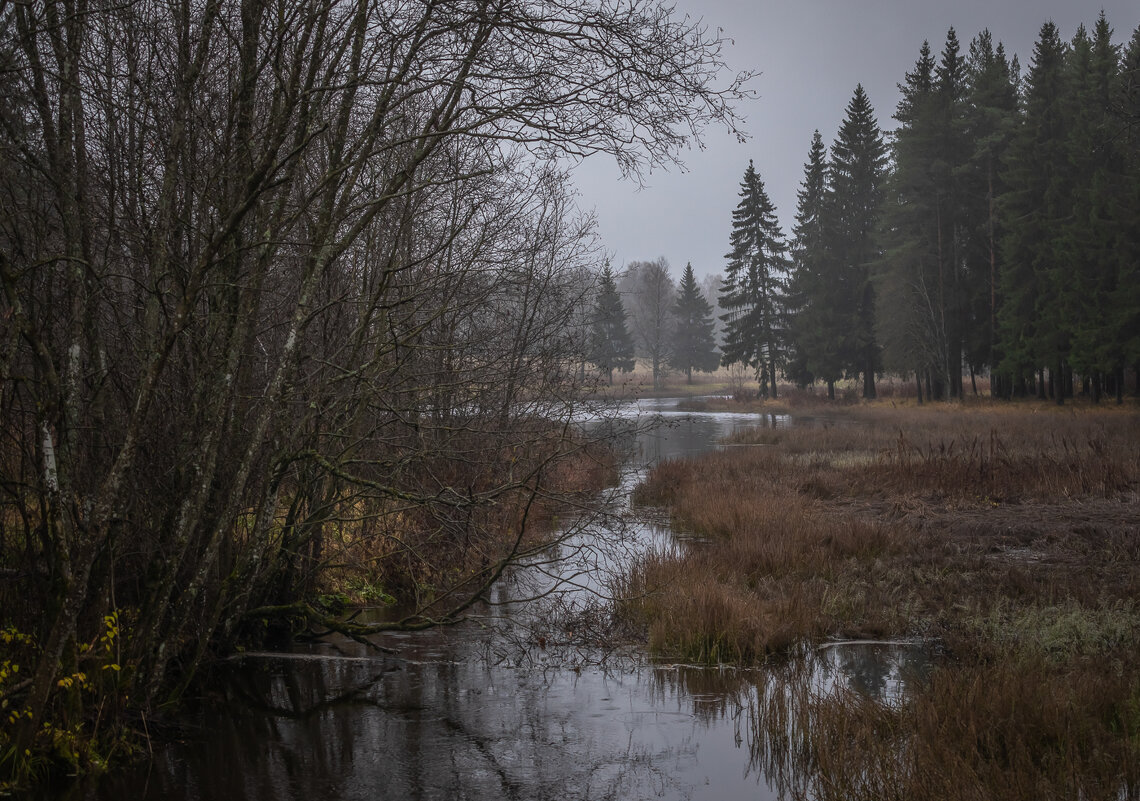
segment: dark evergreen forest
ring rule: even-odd
[[[739,323],[731,323],[725,358],[748,362],[750,349],[766,354],[755,365],[763,394],[777,364],[799,385],[825,382],[832,396],[838,379],[861,379],[863,398],[875,398],[875,376],[888,372],[915,378],[920,398],[955,398],[978,390],[977,377],[988,374],[993,395],[1005,398],[1034,394],[1063,401],[1082,392],[1098,402],[1106,393],[1120,401],[1140,359],[1140,29],[1122,46],[1102,13],[1090,32],[1083,25],[1067,43],[1053,23],[1043,24],[1027,71],[985,30],[964,47],[951,28],[939,55],[923,42],[914,66],[902,79],[894,133],[883,133],[863,87],[857,87],[830,150],[816,132],[809,150],[791,239],[789,275],[750,298],[741,295],[738,276],[782,254],[782,233],[763,221],[767,199],[751,164],[741,187],[760,186],[760,193],[744,191],[736,212],[722,303],[739,321],[762,310],[766,321],[752,342],[742,342]],[[777,310],[770,289],[783,288]]]
[[[816,130],[806,159],[789,246],[753,164],[744,172],[719,301],[725,313],[724,363],[741,362],[756,369],[761,394],[774,394],[776,367],[798,385],[825,383],[831,398],[840,379],[861,379],[863,398],[876,398],[876,377],[888,372],[917,381],[919,399],[947,399],[978,392],[978,376],[988,376],[994,397],[1049,397],[1061,403],[1075,394],[1121,399],[1140,362],[1140,30],[1121,45],[1103,14],[1089,32],[1084,26],[1066,43],[1053,23],[1043,24],[1027,72],[984,30],[964,47],[952,27],[939,55],[924,41],[913,69],[902,78],[894,132],[882,131],[868,95],[858,84],[830,149]]]

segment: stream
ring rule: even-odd
[[[748,670],[655,663],[639,651],[591,645],[583,630],[604,624],[605,577],[648,548],[680,548],[659,511],[630,509],[628,495],[652,462],[718,447],[717,441],[741,427],[814,424],[786,416],[676,411],[676,398],[628,404],[621,412],[630,421],[656,415],[665,425],[635,434],[623,479],[612,499],[614,518],[625,522],[606,547],[595,547],[598,532],[586,526],[559,546],[562,561],[541,561],[505,577],[480,620],[460,627],[376,638],[393,653],[381,653],[346,639],[299,647],[290,653],[247,654],[224,665],[218,684],[225,688],[226,703],[207,707],[183,741],[158,749],[145,763],[67,792],[63,798],[108,801],[112,799],[228,800],[390,799],[777,799],[794,783],[756,723],[765,694],[789,692],[790,683],[807,682],[817,691],[846,686],[889,703],[904,694],[909,677],[922,673],[927,658],[920,650],[893,643],[835,644],[812,651],[810,669],[768,668]],[[569,576],[571,588],[525,605],[511,602],[546,591]],[[578,631],[567,633],[567,620],[576,620]]]

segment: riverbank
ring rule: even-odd
[[[950,406],[853,406],[824,426],[756,429],[734,436],[723,451],[658,465],[635,496],[640,503],[667,506],[677,529],[704,540],[698,547],[645,557],[621,587],[623,617],[643,626],[651,650],[662,657],[692,661],[755,663],[828,638],[907,638],[935,644],[946,653],[922,688],[897,707],[883,707],[846,692],[804,700],[797,708],[810,779],[818,797],[1024,798],[1133,797],[1140,789],[1140,484],[1140,417],[1132,410],[1056,410],[1004,405]],[[757,718],[778,738],[787,715],[762,714]]]
[[[159,617],[146,624],[148,612],[136,575],[127,572],[104,603],[112,605],[93,636],[68,643],[68,663],[58,665],[42,721],[26,735],[26,747],[20,748],[21,725],[30,718],[32,678],[43,658],[45,607],[36,593],[16,591],[40,578],[37,565],[44,557],[31,545],[32,535],[13,526],[0,532],[12,568],[0,592],[0,797],[30,787],[50,794],[52,782],[119,771],[180,734],[190,717],[183,700],[217,693],[219,666],[236,651],[289,650],[294,640],[318,639],[336,632],[359,643],[381,629],[413,631],[464,621],[505,571],[568,536],[559,524],[559,515],[587,516],[601,490],[619,482],[618,457],[605,435],[590,436],[568,423],[518,415],[506,426],[497,420],[481,429],[474,420],[453,420],[454,428],[442,442],[413,441],[406,451],[381,461],[330,462],[315,454],[310,481],[293,480],[279,487],[272,526],[258,530],[251,512],[225,538],[276,563],[260,572],[269,587],[248,586],[248,595],[214,628],[189,629],[176,644],[189,655],[156,688],[147,685],[147,649],[169,635]],[[393,605],[393,615],[369,624],[359,622],[360,607]],[[82,610],[85,619],[99,607]]]

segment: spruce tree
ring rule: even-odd
[[[945,343],[940,366],[948,381],[947,389],[951,397],[962,398],[963,354],[965,332],[969,324],[968,281],[964,263],[965,243],[965,215],[962,181],[970,155],[970,144],[966,134],[964,96],[966,91],[965,76],[965,62],[955,30],[952,26],[948,31],[945,44],[936,71],[936,109],[939,133],[936,150],[939,161],[930,166],[936,182],[938,313],[945,318]]]
[[[883,258],[874,266],[876,294],[876,331],[883,348],[884,367],[900,373],[915,371],[921,400],[921,381],[932,371],[943,378],[935,384],[949,384],[948,338],[938,282],[941,197],[938,165],[945,165],[939,154],[941,118],[936,80],[936,62],[928,42],[924,42],[914,69],[906,74],[895,118],[899,123],[894,139],[894,169],[887,181],[889,201],[884,204]]]
[[[972,149],[963,174],[963,191],[965,198],[965,267],[968,277],[967,305],[973,311],[964,341],[967,359],[974,368],[985,364],[995,368],[1000,358],[996,347],[997,279],[998,248],[1003,232],[1000,216],[996,212],[998,199],[1005,191],[1001,168],[1018,120],[1017,67],[1006,58],[1004,47],[1000,42],[995,46],[989,30],[983,30],[971,43],[966,61],[965,126]],[[1013,387],[1002,385],[1000,374],[991,372],[991,390],[995,395],[1007,396]]]
[[[886,174],[886,147],[871,104],[861,84],[857,86],[831,150],[829,200],[826,206],[829,251],[836,261],[837,285],[849,304],[850,330],[844,353],[847,371],[863,375],[863,398],[875,398],[875,375],[880,370],[881,360],[875,332],[875,301],[869,266],[880,257],[877,237],[884,179]]]
[[[1119,227],[1116,242],[1117,278],[1108,313],[1119,341],[1119,352],[1114,381],[1118,402],[1122,402],[1125,366],[1131,366],[1136,375],[1140,376],[1140,26],[1138,26],[1124,51],[1117,88],[1114,93],[1113,112],[1122,133],[1118,143],[1121,154],[1121,174],[1117,189],[1113,196],[1114,216]],[[1135,390],[1140,394],[1140,377]]]
[[[776,368],[782,360],[786,336],[785,297],[788,267],[785,242],[776,218],[775,209],[767,195],[762,182],[750,160],[741,184],[739,204],[733,213],[732,229],[724,283],[719,303],[726,312],[722,317],[726,324],[723,351],[723,364],[743,363],[756,369],[761,394],[776,398]]]
[[[1072,174],[1070,169],[1065,100],[1065,68],[1066,46],[1053,22],[1042,25],[1027,78],[1024,120],[1010,148],[1005,176],[1009,189],[1001,202],[1006,231],[1002,251],[1002,269],[998,280],[1001,303],[998,318],[1003,358],[998,368],[1020,379],[1036,370],[1048,367],[1054,379],[1056,401],[1063,404],[1065,363],[1069,349],[1069,338],[1060,291],[1070,265],[1065,255],[1064,231],[1066,218],[1072,211]]]
[[[838,284],[834,273],[835,263],[829,253],[826,227],[828,194],[826,148],[817,129],[813,135],[802,183],[797,196],[797,208],[792,247],[792,270],[789,282],[788,302],[791,351],[787,370],[790,378],[802,386],[821,380],[827,383],[829,398],[834,398],[834,383],[843,376],[842,345],[846,332],[844,304],[838,296]]]
[[[712,307],[705,298],[696,280],[691,263],[687,263],[680,284],[673,310],[674,321],[670,362],[674,368],[685,372],[688,383],[692,384],[692,373],[694,369],[703,372],[714,372],[720,364],[720,356],[716,348]]]
[[[612,376],[615,369],[625,372],[631,371],[635,365],[633,341],[627,326],[625,309],[620,296],[610,266],[606,264],[600,276],[591,329],[589,360],[607,377],[607,381],[612,384]]]
[[[1118,251],[1115,244],[1121,228],[1115,214],[1113,197],[1123,173],[1117,125],[1111,108],[1119,75],[1119,48],[1111,43],[1112,31],[1102,11],[1091,38],[1081,28],[1073,39],[1067,64],[1069,103],[1069,148],[1073,174],[1073,212],[1067,224],[1064,240],[1072,270],[1071,279],[1060,290],[1071,338],[1070,361],[1074,370],[1085,375],[1093,401],[1099,401],[1104,379],[1122,366],[1121,333],[1116,328],[1112,305],[1119,278]]]
[[[962,395],[962,353],[970,312],[967,295],[970,283],[965,268],[966,236],[964,178],[970,153],[965,117],[965,63],[954,28],[949,29],[941,57],[936,63],[928,44],[924,43],[914,70],[907,75],[896,117],[900,123],[894,138],[895,169],[891,177],[890,201],[885,207],[884,259],[875,266],[876,287],[881,294],[877,310],[877,328],[884,346],[885,365],[897,370],[928,371],[937,397]]]

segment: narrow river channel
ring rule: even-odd
[[[614,652],[572,644],[546,645],[541,613],[505,605],[490,608],[482,624],[378,639],[391,653],[381,653],[348,641],[326,643],[283,654],[249,654],[225,667],[227,703],[200,714],[197,733],[158,751],[145,764],[92,785],[73,788],[65,797],[98,801],[125,799],[217,800],[404,799],[773,799],[785,796],[796,780],[757,724],[765,694],[787,692],[786,681],[807,681],[821,691],[842,684],[891,703],[924,657],[904,647],[872,644],[827,647],[814,652],[811,670],[710,668],[654,663],[640,653]],[[633,403],[622,412],[628,420],[657,416],[664,425],[638,434],[615,502],[627,524],[616,550],[586,548],[572,538],[563,551],[588,563],[559,565],[588,588],[546,599],[589,619],[589,609],[605,609],[588,590],[606,586],[599,575],[646,547],[679,547],[657,513],[629,509],[629,494],[646,465],[669,457],[699,453],[740,427],[801,425],[789,417],[676,411],[676,399]],[[498,601],[527,594],[550,580],[538,566],[503,583]],[[511,616],[531,616],[513,626]]]

